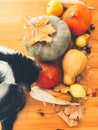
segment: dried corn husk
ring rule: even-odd
[[[50,94],[51,93],[46,90],[45,92],[45,89],[40,88],[37,86],[35,86],[31,88],[30,96],[35,99],[39,101],[42,101],[45,105],[45,102],[52,103],[52,104],[65,105],[81,105],[78,103],[72,103],[68,101],[63,100],[56,98]],[[49,89],[49,91],[50,91],[50,90]]]
[[[79,0],[58,0],[63,4],[80,4],[85,5],[85,3]]]
[[[95,8],[91,6],[87,6],[87,5],[87,4],[80,0],[59,0],[63,5],[65,7],[69,7],[69,5],[76,4],[80,4],[84,5],[88,8],[92,10]]]

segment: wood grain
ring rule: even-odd
[[[14,126],[14,130],[73,130],[93,130],[98,130],[98,97],[94,97],[89,99],[86,104],[86,111],[84,120],[81,121],[77,127],[73,128],[68,127],[54,112],[53,106],[50,103],[45,106],[40,102],[33,100],[27,93],[27,103],[24,109],[19,114]],[[26,20],[26,15],[30,18],[41,15],[46,14],[46,10],[47,2],[50,0],[0,0],[0,45],[3,45],[10,48],[21,52],[27,55],[31,55],[25,48],[23,45],[22,40],[22,31],[24,23]],[[90,67],[83,80],[88,86],[97,89],[98,87],[98,7],[97,0],[84,0],[89,6],[93,6],[94,7],[93,14],[93,18],[92,23],[95,24],[96,28],[92,33],[90,38],[90,42],[92,45],[92,52],[89,56],[88,61],[89,68]],[[48,114],[43,115],[39,113],[41,111]]]

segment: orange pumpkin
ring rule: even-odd
[[[75,35],[79,35],[85,33],[87,31],[91,24],[92,19],[92,15],[91,10],[90,10],[84,5],[77,4],[75,5],[70,6],[63,14],[62,19],[62,20],[66,22],[68,25],[70,29],[72,34]]]
[[[60,69],[56,66],[52,64],[43,63],[45,64],[41,64],[42,68],[42,70],[39,75],[37,82],[36,80],[36,85],[42,88],[53,88],[54,87],[59,83],[60,79]]]

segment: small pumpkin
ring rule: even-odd
[[[34,24],[43,18],[49,18],[49,23],[56,29],[56,33],[51,36],[52,38],[52,42],[50,44],[45,41],[39,42],[39,41],[35,44],[31,46],[29,46],[26,44],[26,40],[25,42],[24,40],[25,46],[29,52],[31,52],[33,56],[43,61],[52,61],[57,59],[64,54],[68,47],[69,42],[71,39],[71,35],[70,30],[66,23],[59,18],[55,16],[50,16],[44,15],[46,16],[39,16],[34,18],[30,20],[32,24]]]
[[[75,5],[73,5],[68,8],[63,14],[62,19],[64,21],[67,23],[70,29],[72,34],[75,35],[79,35],[85,33],[89,28],[91,24],[92,19],[92,15],[91,10],[88,9],[85,5],[77,4]]]
[[[41,63],[42,69],[42,70],[39,75],[37,82],[36,80],[36,85],[42,88],[52,88],[58,84],[60,80],[61,75],[60,77],[60,71],[59,67],[54,65],[55,64],[51,64],[43,63],[42,65]]]

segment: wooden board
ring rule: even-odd
[[[24,109],[19,114],[14,126],[14,130],[72,130],[70,129],[77,130],[98,130],[98,97],[93,97],[88,100],[86,104],[86,111],[84,120],[81,121],[77,127],[73,128],[68,127],[65,123],[65,122],[60,119],[54,112],[53,108],[51,104],[48,104],[45,106],[40,102],[33,100],[27,93],[27,103]],[[47,2],[50,0],[0,0],[0,45],[4,45],[12,49],[18,50],[19,51],[27,55],[31,55],[24,47],[22,41],[22,31],[24,23],[26,20],[26,15],[30,18],[41,15],[46,14],[46,10]],[[88,62],[88,66],[89,64],[90,68],[87,73],[84,80],[88,86],[94,88],[98,88],[98,7],[97,0],[85,0],[85,1],[89,6],[93,6],[94,7],[93,14],[93,19],[92,23],[94,23],[96,27],[96,28],[92,33],[90,38],[90,42],[92,45],[92,54],[91,52]],[[41,111],[48,114],[39,114],[40,110]]]

